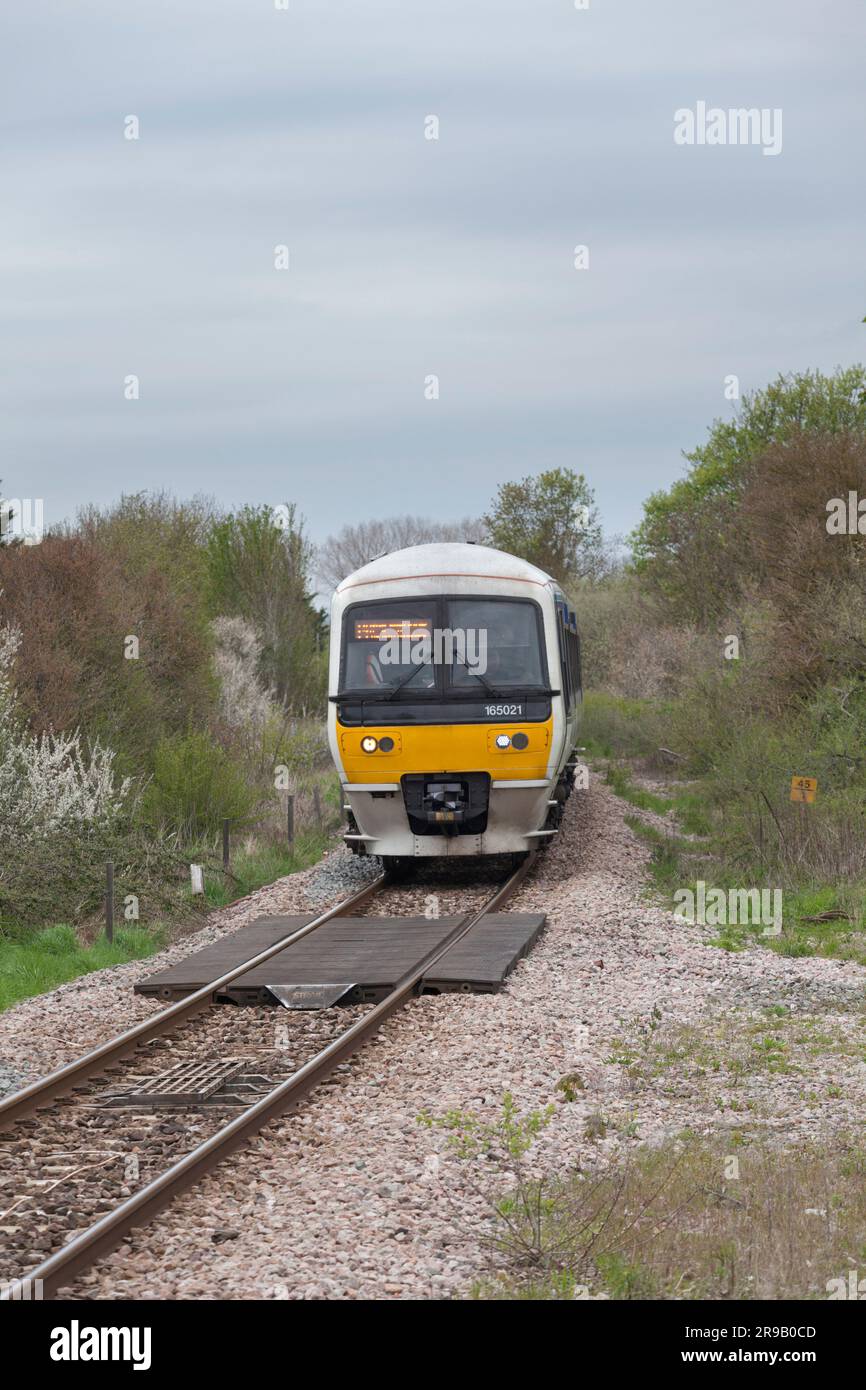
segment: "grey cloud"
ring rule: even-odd
[[[316,536],[358,516],[406,508],[447,517],[483,509],[499,479],[558,464],[582,468],[597,487],[607,525],[625,531],[639,518],[642,498],[681,473],[680,449],[697,443],[713,416],[728,413],[722,378],[734,371],[748,390],[783,370],[833,366],[862,356],[862,64],[864,13],[857,0],[841,0],[829,11],[802,0],[705,5],[594,0],[586,13],[561,0],[357,4],[293,1],[288,15],[242,2],[28,7],[19,0],[6,22],[0,274],[4,305],[0,383],[6,446],[0,474],[9,495],[45,496],[48,521],[142,485],[211,492],[223,501],[296,499]],[[697,101],[784,108],[784,153],[772,161],[753,148],[675,148],[672,113]],[[140,142],[122,140],[122,119],[133,111],[143,122]],[[141,400],[124,402],[121,383],[128,372],[141,375]],[[291,271],[272,269],[274,244],[291,246]],[[423,376],[441,375],[441,400],[423,401]],[[572,247],[590,245],[591,270],[573,270]],[[422,139],[426,113],[441,117],[440,142]]]

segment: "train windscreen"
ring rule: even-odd
[[[540,611],[535,603],[518,599],[452,598],[444,599],[380,601],[353,605],[344,617],[341,689],[383,697],[447,698],[448,692],[464,695],[469,691],[540,688],[546,686]]]
[[[348,613],[344,629],[343,670],[341,684],[344,689],[386,693],[404,688],[409,694],[436,687],[436,674],[433,659],[432,638],[436,624],[436,607],[432,601],[416,601],[377,602],[355,605]]]
[[[544,683],[539,612],[535,604],[523,600],[462,598],[449,600],[447,604],[449,628],[461,635],[466,651],[466,660],[453,660],[450,669],[450,682],[455,687],[477,686],[480,677],[497,689],[512,687],[541,687]]]

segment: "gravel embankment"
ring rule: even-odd
[[[783,958],[761,948],[733,955],[705,944],[709,930],[685,924],[642,900],[646,850],[623,822],[626,806],[595,778],[589,790],[571,798],[562,834],[510,906],[516,910],[546,910],[546,934],[500,995],[424,997],[413,1002],[333,1081],[292,1116],[275,1124],[76,1284],[70,1295],[81,1298],[435,1298],[459,1295],[490,1267],[490,1255],[479,1238],[488,1230],[488,1209],[474,1175],[446,1152],[441,1133],[418,1125],[419,1111],[441,1114],[454,1106],[493,1116],[507,1090],[524,1111],[555,1103],[556,1117],[536,1143],[535,1164],[554,1173],[601,1160],[642,1141],[656,1142],[687,1127],[702,1133],[730,1126],[782,1142],[838,1137],[861,1126],[866,1089],[863,1000],[866,970],[839,961]],[[152,961],[118,968],[21,1005],[0,1020],[0,1051],[11,1066],[45,1069],[155,1007],[131,996],[132,981],[190,950],[189,941]],[[225,913],[195,939],[196,945],[261,913],[303,911],[324,882],[343,892],[337,854],[319,868],[272,886]],[[430,887],[401,891],[401,911],[417,910]],[[568,1102],[556,1085],[564,1075],[575,1078]],[[764,1047],[764,1034],[773,1024],[778,1046]]]

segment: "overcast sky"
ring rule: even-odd
[[[864,3],[854,0],[594,0],[582,11],[570,0],[287,0],[175,0],[141,3],[4,0],[2,7],[2,170],[0,377],[4,441],[0,472],[6,497],[44,497],[47,524],[143,487],[211,493],[223,504],[296,501],[315,539],[362,517],[410,511],[444,519],[483,511],[499,481],[558,465],[586,472],[610,530],[627,531],[640,517],[643,498],[682,474],[680,451],[700,441],[714,416],[731,414],[724,377],[734,373],[747,391],[784,372],[866,359],[864,259]],[[676,145],[674,111],[707,106],[782,109],[782,153],[766,156],[760,146]],[[289,271],[274,269],[274,246],[289,247]],[[139,376],[140,399],[124,400],[124,378]],[[574,269],[575,245],[589,246],[589,269]],[[439,400],[425,400],[424,381],[439,376]],[[439,118],[439,140],[424,139],[427,116]],[[128,115],[141,123],[137,142],[123,136]]]

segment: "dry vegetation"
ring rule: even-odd
[[[830,1149],[815,1147],[786,1151],[756,1142],[710,1140],[687,1134],[658,1148],[640,1147],[616,1168],[577,1174],[564,1183],[528,1183],[505,1199],[497,1245],[509,1271],[476,1287],[477,1298],[569,1299],[580,1298],[717,1300],[845,1298],[852,1269],[859,1280],[866,1272],[866,1152],[857,1136]]]

